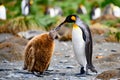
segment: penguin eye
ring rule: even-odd
[[[76,17],[75,16],[71,16],[71,20],[75,21],[76,19]]]

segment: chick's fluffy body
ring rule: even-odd
[[[44,33],[42,34],[37,36],[30,40],[27,45],[25,49],[25,53],[24,56],[25,54],[24,65],[24,69],[28,69],[27,70],[32,72],[36,71],[34,72],[39,72],[43,73],[48,67],[50,63],[52,55],[53,55],[54,47],[55,43],[54,45],[54,39],[51,38],[49,34],[50,33]]]

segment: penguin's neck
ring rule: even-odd
[[[0,8],[3,8],[4,6],[5,5],[0,5]]]
[[[73,29],[79,29],[79,27],[75,22],[73,25]]]
[[[80,20],[80,18],[77,18],[76,22],[75,20],[75,24],[79,25],[79,26],[83,24],[83,22],[84,21]]]
[[[79,33],[80,34],[79,37],[82,36],[82,31],[79,26],[78,24],[77,26],[76,22],[74,25],[73,23],[73,34],[75,37],[75,33],[77,37]],[[72,37],[73,37],[73,36],[72,35]]]
[[[77,18],[76,22],[74,23],[78,25],[78,27],[85,30],[86,27],[83,21],[81,20],[79,19],[81,18]]]

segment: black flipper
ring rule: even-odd
[[[86,44],[85,45],[85,53],[87,61],[87,69],[89,69],[93,72],[96,72],[97,74],[97,69],[96,71],[94,65],[93,67],[92,58],[92,51],[93,47],[92,40],[91,32],[90,31],[89,26],[83,23],[84,27],[84,28],[79,27],[82,29],[83,34],[83,38]]]

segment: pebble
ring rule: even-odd
[[[73,69],[75,67],[71,65],[66,67],[68,69]]]
[[[54,78],[52,79],[54,80],[60,80],[60,78],[56,78],[58,77]]]
[[[111,52],[118,52],[115,50],[111,50]]]
[[[2,60],[2,63],[9,63],[9,61],[7,60]]]
[[[68,63],[68,60],[62,60],[58,63]]]
[[[13,35],[8,33],[0,33],[0,43],[3,42],[8,39],[12,37],[13,37]]]
[[[69,55],[65,55],[66,58],[69,58],[71,56]]]
[[[30,31],[23,32],[19,32],[18,35],[25,38],[25,39],[29,39],[28,40],[34,37],[35,36],[40,34],[44,32],[45,31],[33,30],[28,30]]]
[[[48,69],[49,71],[53,71],[54,69],[54,68],[50,66]]]

